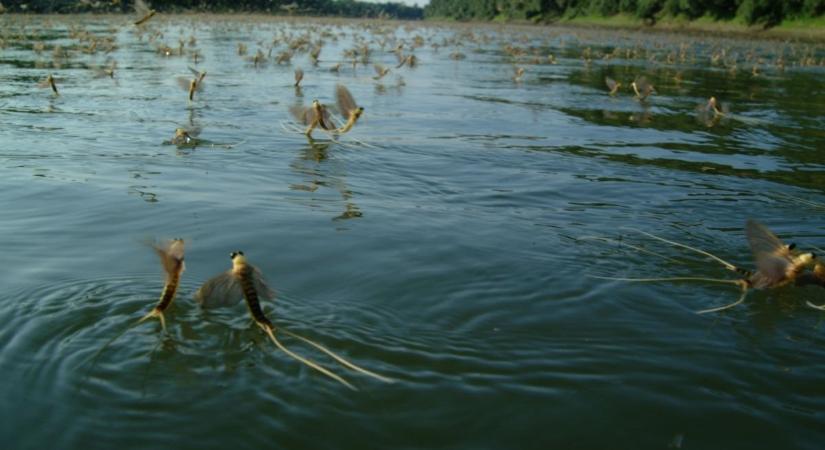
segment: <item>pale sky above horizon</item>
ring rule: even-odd
[[[360,0],[365,2],[374,3],[400,3],[408,5],[426,6],[430,0]]]

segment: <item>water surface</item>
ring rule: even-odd
[[[753,293],[741,307],[711,316],[694,312],[735,300],[737,289],[723,285],[625,283],[593,279],[587,275],[736,277],[712,262],[643,237],[633,227],[707,249],[741,266],[752,267],[742,225],[752,217],[802,248],[825,247],[823,47],[816,44],[557,28],[433,26],[418,24],[186,16],[157,18],[140,34],[122,17],[0,17],[0,239],[5,257],[0,279],[0,360],[1,434],[11,448],[123,448],[591,448],[816,449],[824,439],[823,316],[804,302],[825,303],[824,293],[813,287]],[[244,307],[202,312],[191,297],[204,280],[230,267],[229,252],[241,249],[267,276],[278,296],[266,309],[275,324],[305,334],[373,371],[398,380],[388,385],[336,368],[361,390],[354,392],[303,367],[275,349],[250,320]],[[156,258],[145,241],[174,237],[187,239],[187,270],[164,337],[157,322],[136,327],[91,361],[102,345],[152,308],[163,284]],[[316,98],[332,105],[336,83],[344,83],[367,112],[351,133],[334,141],[320,132],[313,143],[297,131],[288,109]],[[299,37],[324,44],[316,67],[303,44],[288,63],[256,66],[237,53],[238,42],[276,56]],[[205,88],[190,104],[175,78],[187,75],[196,48],[207,76]],[[197,127],[211,144],[186,149],[164,144],[178,127]],[[708,121],[695,112],[712,95],[730,107],[727,117]],[[645,102],[635,100],[627,85],[643,74],[658,92]],[[418,58],[417,68],[395,68],[397,44]],[[367,44],[371,50],[368,63],[353,65],[343,52]],[[117,48],[89,52],[90,36],[111,37]],[[36,85],[51,72],[58,78],[60,97]],[[94,75],[110,58],[119,64],[114,79]],[[298,342],[283,338],[293,350],[335,366]],[[625,84],[617,97],[606,95],[605,75]],[[374,81],[373,62],[391,67],[390,75]],[[299,93],[292,86],[296,66],[307,73]],[[644,247],[662,256],[647,255],[615,241]],[[512,79],[516,66],[527,69],[520,82]],[[67,56],[54,58],[54,45],[66,49]],[[156,51],[161,44],[174,50],[169,57]]]

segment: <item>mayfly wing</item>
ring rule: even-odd
[[[349,91],[344,85],[338,84],[336,87],[336,94],[337,104],[341,114],[347,120],[350,112],[356,110],[358,107],[354,99]]]
[[[376,74],[380,76],[384,74],[384,70],[385,70],[383,66],[379,64],[375,64],[374,67]]]
[[[610,77],[606,76],[605,78],[605,82],[609,90],[613,91],[616,87],[616,81]]]
[[[294,105],[289,108],[290,112],[296,120],[305,125],[310,125],[313,121],[315,117],[315,114],[312,108],[303,107],[298,105]]]
[[[303,78],[304,74],[303,70],[301,68],[297,68],[294,73],[294,77],[296,84],[300,82]]]
[[[176,80],[179,86],[184,90],[188,91],[190,88],[191,80],[185,77],[177,77]]]
[[[204,308],[213,308],[237,305],[243,298],[243,291],[240,283],[238,279],[231,270],[214,277],[205,282],[194,295],[195,300]]]
[[[790,252],[787,246],[775,235],[763,225],[749,218],[746,224],[746,234],[759,274],[757,284],[763,285],[758,287],[765,287],[780,281],[784,278],[788,268],[793,262],[790,256]]]
[[[158,244],[152,244],[152,247],[159,257],[165,273],[168,275],[172,274],[178,271],[184,259],[184,241],[180,239],[175,239],[160,245]]]
[[[266,300],[272,300],[275,296],[275,292],[268,285],[265,278],[260,270],[256,267],[252,267],[253,284],[257,293],[261,299]]]
[[[188,127],[185,128],[186,133],[192,137],[197,137],[201,134],[202,130],[202,127],[195,125]]]
[[[134,5],[134,9],[137,14],[138,15],[142,17],[147,15],[150,13],[150,9],[147,5],[143,0],[135,0]]]
[[[791,261],[789,248],[773,233],[766,227],[755,220],[749,219],[746,224],[746,235],[751,249],[754,255],[766,253],[784,257],[790,262]]]
[[[322,117],[319,123],[321,127],[327,130],[335,130],[337,127],[332,119],[328,108],[323,108]]]
[[[197,78],[199,78],[201,74],[201,72],[194,68],[190,66],[188,66],[188,70]]]
[[[653,91],[653,87],[644,76],[639,76],[635,81],[637,89],[642,96],[648,96]]]

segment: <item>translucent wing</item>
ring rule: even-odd
[[[324,129],[327,130],[335,130],[337,127],[331,118],[329,110],[325,106],[322,111],[322,117],[318,124]]]
[[[198,78],[201,76],[201,72],[194,68],[190,66],[188,66],[188,70],[196,77],[194,78]]]
[[[253,284],[258,295],[261,299],[266,300],[271,300],[275,298],[275,293],[268,285],[261,271],[256,267],[252,267]]]
[[[161,244],[152,244],[152,247],[159,257],[164,271],[168,274],[174,273],[179,269],[179,265],[184,261],[184,241],[181,239],[174,239]]]
[[[290,112],[296,120],[305,125],[309,125],[313,122],[315,118],[315,114],[312,108],[303,107],[298,105],[294,105],[289,108]]]
[[[187,134],[193,137],[197,137],[201,134],[202,130],[202,127],[196,125],[192,125],[184,128]]]
[[[294,77],[296,84],[300,82],[303,78],[304,74],[303,70],[301,68],[297,68],[294,73]]]
[[[341,114],[347,119],[349,112],[357,109],[358,107],[354,99],[349,91],[344,85],[338,84],[336,87],[336,94],[337,104]]]
[[[204,308],[213,308],[231,306],[235,305],[243,299],[243,293],[241,285],[238,279],[231,270],[214,277],[205,282],[194,295],[195,300]]]
[[[605,82],[609,90],[612,91],[616,88],[617,82],[613,79],[610,77],[605,76]]]
[[[188,91],[190,88],[191,80],[190,80],[185,77],[177,77],[176,81],[177,81],[178,85],[184,90]]]
[[[646,96],[650,95],[654,91],[653,87],[643,75],[635,80],[636,86],[639,92],[642,96]]]
[[[143,0],[135,0],[134,5],[134,9],[137,14],[138,15],[142,17],[149,14],[150,13],[150,9],[147,5]]]
[[[374,67],[376,74],[380,76],[384,74],[385,70],[385,69],[382,65],[378,64],[375,64]]]
[[[788,247],[777,237],[763,225],[749,218],[746,224],[746,234],[758,271],[755,282],[756,287],[767,287],[784,279],[788,268],[793,264]]]

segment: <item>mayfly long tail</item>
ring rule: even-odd
[[[680,261],[644,248],[623,242],[623,241],[605,237],[595,236],[584,236],[577,239],[584,240],[594,240],[601,241],[607,243],[613,243],[619,246],[624,246],[630,248],[639,252],[662,258],[675,263],[680,263]]]
[[[652,278],[633,278],[611,277],[587,274],[588,277],[607,280],[633,282],[645,282],[678,281],[686,281],[709,282],[731,284],[739,285],[743,280],[719,279],[696,277],[674,277]]]
[[[748,292],[748,287],[746,283],[742,282],[741,285],[742,289],[742,293],[737,301],[730,304],[718,307],[697,311],[698,314],[703,314],[720,311],[731,308],[738,305],[744,301]]]
[[[139,324],[144,320],[142,319],[133,323],[127,327],[122,331],[113,337],[104,344],[92,357],[90,361],[90,366],[85,375],[83,380],[87,379],[92,370],[95,366],[99,358],[106,349],[127,332]]]
[[[821,311],[825,311],[825,305],[817,305],[815,304],[810,301],[806,301],[806,305],[810,307],[811,308],[816,309]]]
[[[292,332],[284,328],[280,328],[281,331],[310,345],[328,355],[343,365],[362,374],[367,375],[388,383],[394,382],[395,380],[380,375],[358,366],[352,363],[323,346],[322,345],[307,338]]]
[[[652,238],[672,245],[690,250],[709,257],[720,263],[729,270],[736,272],[742,273],[742,270],[738,268],[734,265],[722,259],[721,258],[706,251],[677,242],[666,239],[641,230],[633,229],[632,230]]]
[[[292,352],[282,345],[278,339],[274,336],[273,327],[262,325],[261,326],[277,347],[289,356],[310,367],[339,382],[353,390],[358,390],[354,386],[341,377],[308,359],[302,357]]]

